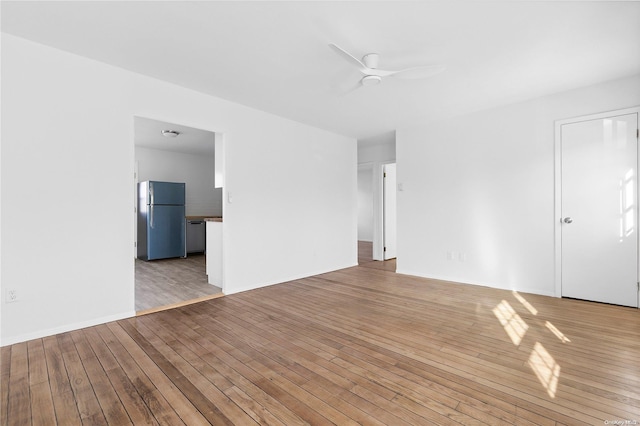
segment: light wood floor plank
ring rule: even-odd
[[[41,362],[45,357],[43,341],[39,339],[27,342],[29,365],[29,379],[32,420],[32,425],[46,425],[50,424],[50,419],[55,417],[55,412],[49,381],[46,362]]]
[[[214,318],[206,313],[193,318],[198,326],[197,330],[206,340],[202,343],[207,344],[212,354],[219,359],[221,363],[227,365],[239,373],[266,394],[270,396],[289,411],[294,418],[299,418],[301,422],[296,424],[309,424],[316,425],[333,424],[312,407],[308,406],[301,400],[259,373],[249,365],[251,358],[233,345],[241,342],[229,334],[221,333],[220,328],[225,327],[222,323],[214,323]],[[200,305],[190,305],[188,310],[197,310]],[[214,327],[210,327],[213,322]]]
[[[306,423],[287,409],[279,402],[266,393],[246,377],[256,377],[254,370],[240,368],[244,364],[226,364],[212,352],[221,353],[220,348],[212,338],[204,338],[193,330],[197,325],[191,322],[190,317],[185,315],[181,312],[177,312],[180,321],[171,324],[178,334],[180,340],[184,341],[188,335],[191,342],[182,346],[183,350],[186,345],[192,347],[193,343],[197,343],[201,348],[196,351],[201,354],[201,360],[205,364],[202,369],[209,379],[217,380],[221,374],[223,382],[218,382],[217,386],[224,390],[226,394],[242,408],[249,413],[256,404],[250,403],[251,407],[245,408],[246,402],[243,398],[240,403],[237,398],[238,394],[234,389],[231,393],[227,391],[237,387],[238,391],[250,396],[253,400],[278,419],[288,425],[301,424]],[[215,374],[207,374],[211,369],[215,370]],[[180,344],[176,344],[173,348],[179,348]],[[225,383],[236,384],[233,386],[229,386]],[[167,323],[160,318],[160,322]],[[237,371],[234,367],[239,367]]]
[[[112,323],[105,325],[97,326],[96,328],[101,337],[109,347],[122,369],[116,369],[124,373],[136,392],[139,398],[153,416],[155,422],[161,425],[167,425],[174,424],[179,425],[184,423],[165,397],[158,389],[150,377],[154,377],[160,382],[167,377],[151,362],[147,358],[139,347],[137,349],[128,336],[120,327]],[[159,383],[161,387],[165,383]]]
[[[232,353],[235,357],[239,357],[246,365],[262,376],[261,381],[267,380],[305,405],[314,407],[314,410],[327,419],[335,424],[353,424],[352,420],[299,386],[308,381],[307,372],[302,371],[294,365],[288,368],[272,360],[260,352],[258,343],[245,330],[235,327],[233,334],[226,332],[222,329],[223,324],[213,332],[235,347]]]
[[[313,387],[303,382],[302,387],[313,392],[318,388],[318,392],[322,392],[322,388],[327,387],[337,392],[336,386],[324,378],[332,376],[327,374],[328,370],[323,368],[318,369],[313,362],[305,363],[304,353],[303,349],[292,344],[288,341],[281,339],[274,335],[270,335],[269,330],[263,328],[260,332],[252,334],[252,339],[257,340],[265,340],[265,346],[273,348],[274,352],[296,358],[298,363],[314,370],[319,370],[308,379],[313,381]],[[346,392],[341,394],[341,400],[348,399],[354,401],[353,406],[362,406],[367,404],[359,398],[350,398],[350,393]],[[261,328],[259,323],[244,323],[246,330]],[[352,418],[357,421],[362,422],[363,420],[355,410],[352,414]],[[228,311],[229,316],[226,318],[233,318],[234,313],[239,311],[235,309]],[[330,397],[327,403],[334,405],[337,402]],[[457,401],[449,400],[450,404],[453,406],[457,405]],[[441,395],[431,394],[436,399],[441,399]],[[348,412],[348,407],[344,406],[343,410]],[[235,321],[243,321],[236,316]],[[395,417],[394,422],[401,422]],[[342,382],[341,386],[346,386]],[[285,350],[290,347],[289,351]]]
[[[29,391],[31,395],[31,420],[33,425],[47,425],[50,419],[55,417],[55,411],[53,407],[53,399],[51,395],[51,389],[49,386],[49,375],[47,371],[47,362],[41,362],[44,358],[44,347],[41,340],[33,340],[27,343],[27,350],[29,354]]]
[[[436,398],[439,398],[440,396],[436,394],[431,395]],[[456,402],[451,401],[450,403],[453,405],[456,405],[457,404],[457,400]],[[352,365],[350,368],[352,370],[354,369]],[[265,331],[267,330],[263,331],[263,332],[267,332]],[[250,310],[246,310],[249,311],[250,313]]]
[[[108,424],[116,424],[127,425],[133,424],[126,411],[117,393],[114,389],[107,375],[95,355],[82,330],[70,333],[73,340],[89,381]]]
[[[72,333],[65,333],[57,336],[62,352],[62,356],[69,379],[70,384],[76,401],[81,420],[83,424],[106,425],[107,423],[106,419],[93,389],[93,383],[90,382],[83,365],[72,338]]]
[[[42,339],[45,352],[45,358],[39,362],[46,362],[48,373],[50,386],[56,418],[59,421],[64,420],[65,423],[71,425],[82,425],[78,406],[75,401],[69,377],[66,370],[58,340],[55,335]]]
[[[142,318],[128,323],[126,329],[133,339],[140,344],[152,360],[161,367],[163,371],[168,372],[174,383],[187,397],[204,417],[214,424],[251,424],[252,422],[248,415],[228,399],[211,381],[208,376],[201,374],[193,365],[172,349],[170,344],[176,340],[172,333],[162,328],[152,320]]]
[[[26,425],[31,424],[31,411],[29,381],[29,377],[27,347],[27,343],[19,343],[12,347],[9,381],[9,389],[10,395],[15,395],[15,397],[10,397],[8,403],[7,414],[13,424],[20,425]]]
[[[118,396],[131,422],[135,425],[141,424],[150,425],[157,425],[157,422],[137,391],[117,362],[106,343],[100,337],[95,327],[81,330],[107,377],[111,385]]]
[[[190,424],[187,422],[204,422],[203,413],[200,413],[189,398],[181,392],[178,385],[173,381],[180,378],[175,377],[169,372],[164,371],[161,366],[157,364],[155,360],[149,356],[144,347],[139,344],[143,343],[146,347],[146,342],[137,341],[130,335],[134,333],[125,319],[118,324],[112,323],[106,325],[110,332],[126,352],[121,354],[121,360],[127,363],[127,369],[131,374],[132,382],[137,385],[141,382],[145,383],[141,394],[145,402],[160,424]]]
[[[8,415],[9,387],[11,364],[11,346],[5,346],[0,349],[0,425],[4,425],[7,424]]]
[[[55,419],[55,411],[50,388],[48,382],[40,382],[30,386],[31,404],[31,424],[35,426],[38,425],[47,426],[51,424],[51,419]]]
[[[393,424],[404,424],[403,420],[398,417],[386,412],[355,393],[344,389],[352,389],[357,383],[348,379],[354,377],[347,374],[348,370],[333,367],[336,365],[312,351],[308,351],[303,343],[298,340],[287,340],[279,338],[275,335],[271,335],[269,328],[262,326],[262,321],[259,317],[246,325],[250,329],[257,330],[259,334],[255,335],[254,339],[266,339],[265,347],[269,349],[270,356],[281,357],[295,357],[297,363],[309,370],[312,375],[307,383],[302,384],[302,387],[313,393],[317,392],[316,396],[328,398],[327,402],[333,405],[338,405],[346,402],[368,414],[369,418],[363,419],[358,412],[354,411],[350,417],[359,422],[370,421],[379,418]],[[227,312],[233,316],[235,312],[248,312],[241,316],[245,318],[255,316],[254,311],[233,309]],[[336,403],[334,396],[338,396],[340,401]],[[388,397],[391,399],[397,395],[393,393]],[[349,407],[345,406],[344,410],[348,411]]]

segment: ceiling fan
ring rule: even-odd
[[[332,43],[328,45],[337,53],[353,65],[357,66],[359,70],[363,75],[360,81],[361,86],[378,85],[384,77],[390,77],[408,79],[415,79],[428,78],[445,70],[445,67],[441,65],[430,65],[418,66],[395,71],[378,69],[379,57],[380,55],[376,53],[370,53],[363,56],[361,61],[354,56],[335,44]]]

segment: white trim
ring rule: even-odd
[[[135,311],[128,311],[122,313],[89,320],[65,325],[11,337],[7,338],[3,337],[0,346],[6,346],[31,340],[50,336],[61,333],[72,331],[103,324],[137,316]]]
[[[384,180],[383,176],[385,163],[381,162],[377,162],[373,172],[373,181],[372,185],[374,193],[374,225],[373,236],[372,259],[378,261],[383,261],[384,249],[384,230],[383,213],[384,209],[383,190]]]
[[[561,265],[562,261],[561,250],[562,244],[560,223],[562,210],[561,205],[562,196],[561,191],[561,127],[564,121],[555,121],[554,156],[554,217],[553,221],[554,225],[554,297],[561,297]]]
[[[374,169],[374,201],[375,205],[374,214],[374,223],[373,260],[384,261],[384,166],[390,164],[397,164],[395,160],[386,160],[378,163],[377,169]]]
[[[135,145],[134,147],[134,190],[133,188],[134,195],[133,199],[134,207],[133,211],[134,211],[133,217],[134,229],[133,241],[134,243],[134,258],[137,259],[137,246],[138,224],[137,226],[138,218],[138,198],[137,189],[139,181],[139,162],[135,158]]]
[[[640,106],[634,107],[569,118],[555,121],[554,160],[554,232],[555,242],[554,246],[555,254],[555,297],[562,297],[562,281],[561,283],[562,263],[561,215],[562,213],[561,173],[562,169],[561,146],[561,129],[563,125],[629,114],[637,114],[640,124]],[[638,149],[638,164],[640,167],[640,149]],[[640,238],[638,238],[639,247],[638,251],[640,254]],[[640,261],[639,266],[638,276],[640,277]],[[640,213],[639,211],[637,219],[640,219]],[[638,195],[640,195],[640,189],[638,189]]]
[[[226,208],[228,197],[228,191],[226,171],[227,163],[226,155],[227,151],[227,133],[219,132],[214,132],[214,140],[216,157],[214,159],[214,172],[217,176],[217,166],[220,165],[222,169],[220,178],[221,178],[222,187],[221,214],[223,218],[228,219],[226,215],[227,208]],[[221,289],[224,295],[227,288],[226,274],[228,269],[227,264],[228,249],[226,247],[229,243],[228,239],[224,239],[226,223],[223,219],[222,226],[222,278]],[[216,159],[221,154],[222,159]]]
[[[396,270],[397,274],[413,276],[433,280],[452,283],[452,284],[456,284],[480,286],[495,289],[512,291],[516,291],[519,293],[524,293],[533,294],[551,297],[555,297],[553,293],[544,291],[538,289],[518,288],[491,283],[472,281],[463,281],[450,277],[426,275],[421,273],[403,269],[401,270]]]
[[[290,276],[277,281],[269,281],[258,284],[252,284],[249,286],[236,286],[233,291],[229,293],[223,292],[226,296],[242,292],[279,284],[283,284],[289,282],[309,278],[328,273],[350,268],[358,265],[357,261],[356,263],[350,263],[340,267],[334,269],[326,270],[318,270],[314,272],[305,273],[301,275],[296,275]]]

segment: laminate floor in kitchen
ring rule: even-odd
[[[146,261],[135,259],[135,299],[136,311],[139,315],[184,305],[195,302],[223,296],[221,288],[208,284],[206,270],[206,255],[191,255],[186,258],[169,259]]]

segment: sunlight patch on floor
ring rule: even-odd
[[[545,325],[558,339],[564,343],[571,342],[571,340],[569,339],[559,330],[551,323],[548,321],[546,321]]]
[[[502,300],[493,310],[493,312],[501,324],[512,341],[514,345],[518,346],[526,333],[529,327],[516,312],[510,304],[506,300]]]
[[[516,291],[514,289],[513,293],[514,297],[533,315],[537,315],[538,312],[536,308],[531,305],[527,300]]]
[[[560,367],[552,356],[548,352],[541,343],[536,342],[529,358],[528,363],[551,398],[555,398],[558,383],[560,375]]]

